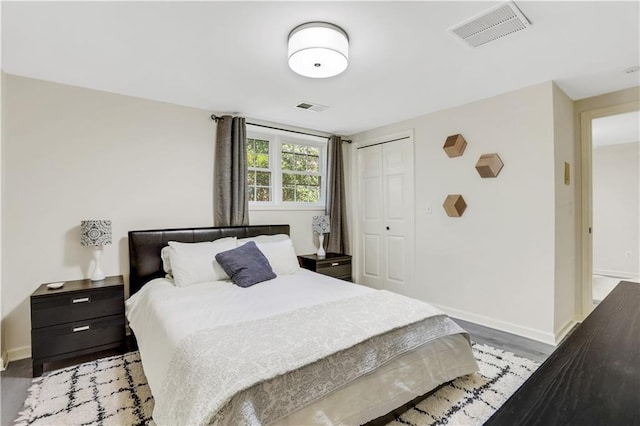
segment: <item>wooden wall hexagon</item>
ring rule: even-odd
[[[467,143],[463,136],[461,134],[457,134],[448,137],[445,142],[443,148],[446,153],[450,158],[460,156],[464,153]]]
[[[489,154],[485,154],[481,155],[475,167],[482,178],[497,177],[504,165],[497,153],[493,153]]]
[[[458,194],[449,194],[443,204],[444,209],[449,217],[459,217],[463,214],[466,209],[467,205],[462,195]]]

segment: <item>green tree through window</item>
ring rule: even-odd
[[[314,146],[287,143],[282,144],[281,155],[282,185],[282,200],[286,202],[295,202],[316,203],[320,202],[321,192],[320,155],[320,149]]]
[[[324,197],[324,175],[326,148],[322,140],[307,140],[295,136],[264,133],[249,133],[247,139],[248,185],[249,199],[254,205],[261,204],[298,206],[307,205],[322,205]]]
[[[270,165],[270,158],[269,153],[270,149],[268,140],[248,138],[247,143],[248,182],[249,190],[249,201],[271,201],[271,195],[272,183]]]

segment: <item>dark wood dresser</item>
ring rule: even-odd
[[[617,426],[640,425],[640,283],[621,282],[614,289],[521,387],[485,424],[494,426],[551,425],[606,425]]]
[[[58,289],[50,289],[43,283],[31,296],[31,325],[33,372],[34,377],[42,375],[44,363],[78,356],[118,347],[126,348],[124,304],[124,283],[122,275],[108,277],[100,281],[81,280],[65,282],[63,287]]]
[[[318,258],[317,254],[299,255],[298,258],[301,267],[318,273],[334,277],[343,280],[352,281],[352,259],[351,255],[332,253],[327,253],[325,258]]]

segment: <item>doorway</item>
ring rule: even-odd
[[[601,302],[620,280],[638,280],[640,259],[640,232],[638,222],[640,215],[640,110],[623,113],[592,119],[592,154],[593,268],[592,295],[594,306]]]
[[[639,138],[640,117],[639,104],[635,102],[581,113],[582,147],[582,277],[582,313],[583,318],[622,280],[638,280],[640,259],[639,203],[640,182],[639,161]]]

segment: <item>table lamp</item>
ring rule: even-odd
[[[323,246],[324,234],[330,232],[330,217],[327,215],[320,216],[313,216],[312,225],[313,232],[318,233],[319,243],[319,248],[317,254],[318,258],[325,258],[326,254]]]
[[[92,247],[94,248],[93,253],[95,264],[93,273],[91,277],[91,281],[97,281],[104,280],[105,276],[101,268],[100,262],[103,246],[112,243],[111,220],[83,220],[81,223],[81,245]]]

